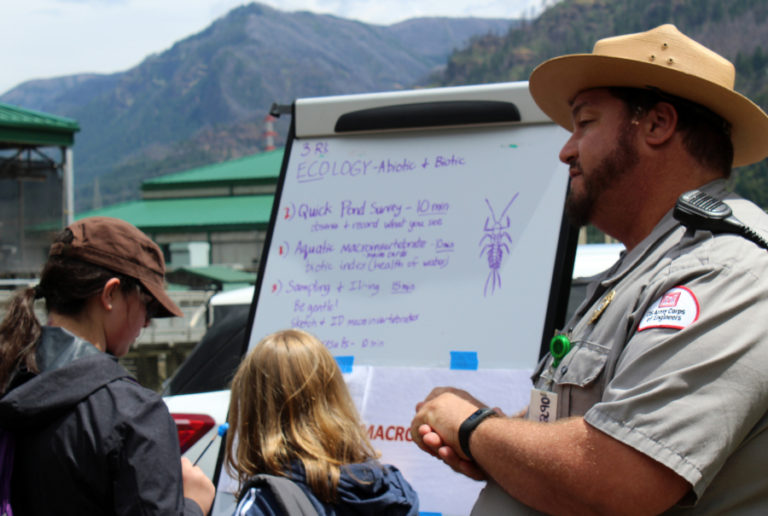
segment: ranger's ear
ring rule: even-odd
[[[672,104],[663,101],[658,103],[638,122],[644,132],[645,139],[648,144],[652,146],[664,145],[674,134],[677,128],[678,116],[677,111]]]

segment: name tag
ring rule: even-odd
[[[531,395],[531,399],[528,411],[528,419],[532,421],[543,422],[547,423],[557,421],[558,396],[555,392],[537,389],[532,389]]]

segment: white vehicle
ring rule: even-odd
[[[225,437],[227,412],[229,407],[230,381],[245,351],[248,319],[254,288],[247,287],[213,295],[208,304],[210,326],[206,333],[174,375],[165,384],[163,395],[176,424],[182,455],[200,467],[210,479],[215,479],[217,462],[220,449]],[[234,502],[231,496],[218,494],[213,514],[231,514]]]
[[[226,422],[229,399],[229,382],[244,353],[248,316],[254,288],[247,287],[213,295],[208,304],[210,326],[201,340],[183,363],[166,383],[162,394],[177,425],[182,454],[201,467],[210,478],[214,477],[217,458],[218,443],[212,444],[224,431],[221,426]]]

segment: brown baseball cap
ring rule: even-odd
[[[56,242],[51,246],[49,256],[63,255],[77,258],[138,280],[160,305],[160,309],[153,317],[183,316],[183,312],[166,294],[164,285],[165,263],[161,250],[150,238],[137,228],[129,223],[119,219],[107,217],[88,217],[75,222],[68,226],[74,237],[71,243]]]

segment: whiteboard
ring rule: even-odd
[[[457,128],[411,132],[295,139],[291,148],[258,295],[248,348],[269,333],[289,327],[304,329],[318,336],[335,355],[348,357],[356,365],[448,367],[463,359],[476,360],[479,367],[504,368],[531,368],[537,359],[549,298],[568,176],[556,155],[566,133],[552,123],[525,126]]]
[[[524,82],[296,100],[292,107],[292,124],[253,300],[247,342],[248,350],[269,333],[292,327],[304,329],[317,336],[336,357],[374,448],[382,452],[381,461],[397,466],[420,495],[420,511],[461,516],[468,514],[482,485],[457,474],[413,445],[408,430],[415,406],[436,385],[453,385],[469,389],[476,397],[511,414],[523,409],[530,395],[530,374],[548,337],[564,316],[575,247],[575,231],[562,221],[569,174],[557,155],[569,135],[537,109]],[[214,514],[231,513],[235,485],[222,468],[223,447],[219,449]]]

